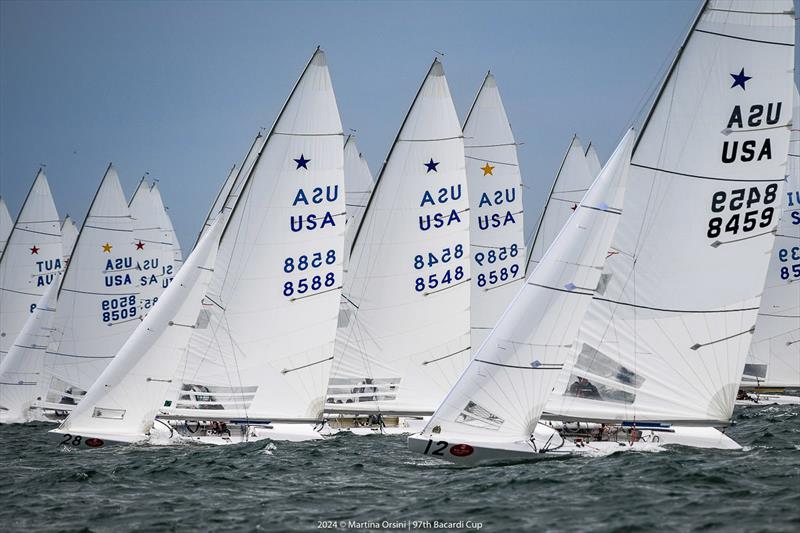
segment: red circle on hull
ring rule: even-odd
[[[85,444],[90,447],[97,448],[103,446],[104,442],[102,439],[94,438],[88,438],[85,440]]]
[[[459,457],[463,457],[471,455],[474,451],[473,447],[467,444],[455,444],[450,449],[450,453],[454,456]]]

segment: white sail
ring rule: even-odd
[[[81,402],[56,431],[63,433],[98,436],[114,436],[115,440],[134,441],[143,440],[153,425],[156,413],[162,405],[169,386],[203,307],[203,300],[213,268],[220,234],[224,224],[224,216],[215,220],[194,249],[172,283],[164,292],[157,307],[149,313],[121,348],[117,355],[98,378]]]
[[[357,148],[354,135],[349,135],[345,141],[344,150],[344,166],[347,221],[345,240],[345,271],[351,254],[353,240],[370,197],[374,186],[374,181],[366,160]]]
[[[27,195],[0,259],[0,361],[5,356],[56,273],[63,268],[60,222],[44,170],[39,170]]]
[[[62,251],[66,262],[68,262],[78,236],[78,229],[73,219],[68,214],[61,225],[62,241]]]
[[[783,194],[791,117],[794,52],[794,13],[791,1],[718,0],[705,3],[655,101],[634,149],[629,184],[621,217],[600,286],[580,330],[577,354],[560,378],[547,409],[554,417],[604,421],[651,421],[706,425],[729,421],[756,320]],[[590,380],[583,393],[571,385],[581,378]]]
[[[514,442],[530,438],[564,363],[571,351],[582,320],[598,284],[614,231],[620,218],[634,137],[631,129],[620,144],[606,167],[588,191],[500,319],[461,377],[431,418],[423,433]]]
[[[602,166],[599,157],[593,144],[590,142],[586,150],[585,155],[590,171],[593,176],[598,176],[601,170]]]
[[[402,125],[381,172],[354,241],[344,291],[349,307],[341,314],[326,409],[353,408],[362,411],[432,412],[466,366],[470,356],[469,327],[469,209],[462,133],[441,63],[437,59],[432,65]]]
[[[787,180],[784,190],[780,220],[768,271],[755,331],[745,367],[742,385],[766,387],[800,387],[800,97],[795,86],[792,134],[790,138]]]
[[[532,272],[576,208],[590,186],[599,173],[593,173],[576,134],[572,139],[560,167],[545,205],[529,249],[526,271],[528,275]]]
[[[0,195],[0,254],[1,256],[14,224],[4,200]]]
[[[142,315],[149,313],[158,300],[159,296],[172,280],[178,267],[175,261],[175,235],[154,182],[152,187],[142,178],[129,204],[130,215],[133,221],[133,234],[134,250],[132,255],[134,263],[135,285],[138,289],[138,303]]]
[[[100,374],[138,324],[143,313],[138,295],[139,291],[135,258],[137,250],[133,234],[133,222],[115,169],[109,165],[90,207],[81,229],[60,288],[50,341],[45,354],[41,398],[47,404],[75,404]]]
[[[318,419],[321,413],[333,348],[341,289],[345,218],[342,127],[324,53],[317,49],[294,88],[239,192],[222,236],[213,277],[208,292],[208,300],[214,304],[192,334],[188,355],[177,374],[178,390],[172,413],[198,417],[209,408],[217,415],[265,417],[272,419]]]
[[[62,272],[55,272],[51,282],[28,318],[22,330],[0,364],[0,423],[17,423],[31,421],[35,416],[29,409],[39,393],[44,353],[48,344],[52,327],[58,290],[62,276]]]
[[[476,352],[524,281],[526,256],[523,218],[522,185],[514,136],[494,77],[490,72],[485,78],[468,114],[463,127],[465,159],[470,201],[471,299],[471,352]]]
[[[174,267],[174,272],[177,272],[183,262],[183,253],[171,220],[163,201],[157,182],[154,182],[150,188],[150,193],[153,199],[158,216],[159,226],[163,234],[163,242],[169,243],[172,250],[172,263]]]

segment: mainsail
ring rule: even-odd
[[[142,178],[129,204],[129,208],[133,223],[134,252],[133,256],[135,277],[134,284],[138,287],[140,314],[147,314],[157,302],[162,291],[169,285],[177,269],[175,258],[174,230],[167,216],[159,194]]]
[[[380,174],[354,240],[344,291],[349,306],[341,312],[326,409],[365,412],[432,412],[466,366],[470,356],[469,330],[469,209],[462,133],[441,62],[434,60],[401,127]]]
[[[118,354],[98,378],[80,403],[59,428],[58,432],[97,436],[113,435],[115,440],[138,441],[143,439],[154,423],[155,416],[165,397],[170,383],[203,307],[203,299],[213,269],[219,236],[224,225],[224,216],[215,220],[201,239],[172,283],[164,292],[158,306],[148,314],[122,347]]]
[[[527,276],[532,272],[576,208],[590,186],[599,173],[593,173],[576,134],[571,141],[555,179],[529,248],[526,270]]]
[[[755,331],[745,367],[742,385],[748,387],[800,387],[800,125],[800,97],[795,86],[792,134],[790,138],[787,179],[782,198],[782,207],[778,229],[769,265]]]
[[[31,313],[7,354],[0,364],[0,423],[17,423],[29,421],[37,417],[29,409],[39,393],[44,354],[50,339],[58,291],[62,277],[62,272],[56,272],[51,282]]]
[[[188,353],[178,370],[170,415],[197,418],[210,413],[216,416],[268,417],[272,420],[319,420],[331,362],[341,290],[345,218],[342,127],[325,56],[319,48],[313,55],[281,111],[237,197],[224,228],[206,300],[209,304],[190,340]]]
[[[5,246],[14,224],[4,200],[0,195],[0,255],[2,255]]]
[[[463,130],[466,167],[470,204],[471,294],[471,348],[476,352],[520,287],[525,278],[525,244],[522,199],[522,182],[518,162],[516,144],[495,78],[488,72],[466,118]]]
[[[374,181],[366,160],[356,146],[355,138],[352,134],[347,137],[344,147],[344,166],[347,219],[345,242],[345,271],[351,253],[353,240],[370,197],[374,186]]]
[[[0,258],[0,361],[5,356],[56,273],[63,268],[60,222],[44,170],[40,168],[28,193]]]
[[[730,419],[746,356],[751,341],[780,212],[788,150],[794,64],[794,13],[791,0],[769,2],[714,0],[704,5],[664,82],[643,127],[632,156],[631,173],[623,211],[598,290],[582,326],[574,359],[562,375],[546,410],[556,418],[607,421],[654,421],[704,425],[725,424]],[[587,378],[598,392],[589,396],[574,395],[571,384]]]
[[[137,242],[133,235],[133,222],[115,169],[109,165],[92,202],[81,229],[60,288],[49,345],[45,354],[41,394],[43,404],[75,404],[103,370],[138,324],[143,313],[139,298],[138,271],[136,267]]]
[[[163,201],[157,181],[150,186],[150,193],[152,197],[158,217],[157,219],[159,227],[163,235],[162,240],[164,243],[168,243],[172,251],[171,263],[173,266],[173,274],[178,270],[183,262],[183,253],[171,220]]]
[[[606,167],[588,191],[487,338],[458,381],[431,418],[423,433],[511,441],[526,440],[530,438],[565,361],[569,355],[582,320],[598,284],[613,233],[620,218],[634,138],[632,129],[623,139]]]

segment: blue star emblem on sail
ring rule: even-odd
[[[310,162],[310,159],[306,159],[302,153],[301,152],[300,158],[296,159],[293,159],[297,165],[296,169],[304,168],[304,169],[308,170],[307,164]]]
[[[735,74],[731,73],[730,75],[734,80],[733,85],[732,83],[731,88],[736,88],[734,87],[741,86],[742,90],[746,90],[745,84],[749,80],[753,78],[749,76],[746,76],[743,67],[739,74]]]
[[[440,162],[434,162],[433,158],[431,158],[429,162],[424,164],[427,168],[426,174],[427,173],[431,171],[438,172],[437,167]]]

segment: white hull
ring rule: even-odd
[[[544,459],[559,456],[577,456],[598,457],[625,451],[655,452],[663,450],[665,445],[680,445],[701,448],[736,450],[742,449],[736,442],[714,428],[708,427],[673,427],[668,430],[638,430],[635,439],[631,439],[631,432],[626,430],[624,439],[619,438],[623,434],[615,435],[615,440],[594,440],[590,437],[563,437],[556,428],[538,423],[532,439],[513,442],[495,440],[478,441],[451,439],[443,435],[424,436],[418,433],[407,438],[410,450],[464,466],[495,462]]]

